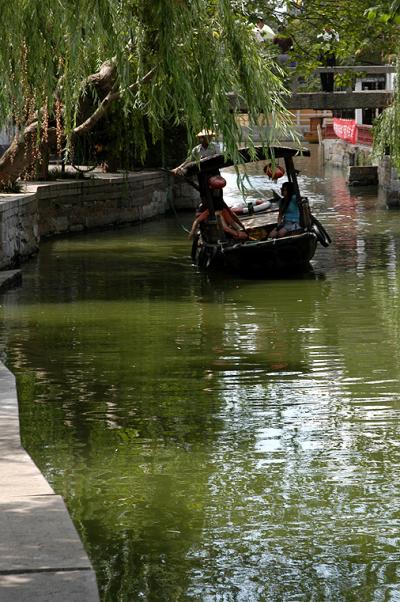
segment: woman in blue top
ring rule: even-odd
[[[283,184],[281,190],[282,194],[282,198],[280,202],[277,226],[271,231],[270,236],[272,238],[279,238],[284,236],[291,232],[301,229],[300,222],[300,213],[295,190],[294,184],[288,181]]]

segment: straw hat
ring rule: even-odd
[[[205,130],[201,130],[197,135],[197,137],[211,137],[216,135],[216,134],[214,131],[210,130],[203,129]]]

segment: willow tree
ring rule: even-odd
[[[165,124],[186,124],[190,135],[202,128],[216,128],[222,134],[228,155],[236,159],[240,130],[226,97],[233,91],[248,108],[250,123],[259,123],[261,118],[268,119],[277,135],[291,133],[290,116],[284,107],[282,77],[273,61],[261,55],[246,18],[227,0],[77,0],[0,0],[2,20],[0,42],[0,125],[14,123],[17,131],[14,141],[0,160],[0,184],[12,182],[50,147],[71,150],[78,137],[89,131],[107,111],[114,101],[119,100],[126,116],[134,117],[135,128],[132,134],[143,157],[146,153],[145,121],[154,140],[160,137]]]

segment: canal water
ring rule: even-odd
[[[331,248],[318,248],[311,272],[302,278],[260,280],[201,274],[191,264],[187,236],[173,217],[131,228],[53,240],[43,245],[39,255],[23,267],[23,286],[2,295],[0,341],[3,361],[17,375],[23,443],[58,494],[62,494],[96,571],[103,602],[167,601],[235,602],[330,601],[400,601],[400,324],[399,293],[400,211],[388,210],[376,190],[348,189],[342,170],[323,168],[315,149],[311,159],[299,159],[301,189],[334,239]],[[263,179],[261,166],[252,169],[253,199],[275,186]],[[234,173],[227,173],[229,201],[238,202]],[[191,214],[181,214],[180,222],[189,227]]]

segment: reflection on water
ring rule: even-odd
[[[3,295],[1,340],[4,359],[18,377],[24,443],[57,492],[63,495],[96,569],[103,601],[158,600],[246,601],[319,600],[400,600],[399,552],[400,436],[399,268],[400,213],[387,210],[375,191],[349,192],[341,170],[323,171],[316,157],[299,159],[301,187],[335,242],[327,249],[319,247],[313,263],[313,277],[264,281],[200,274],[189,264],[189,243],[172,218],[126,230],[56,240],[44,245],[39,257],[24,268],[24,286]],[[252,174],[259,195],[268,189],[259,165]]]

